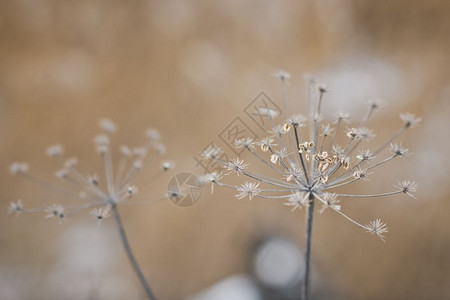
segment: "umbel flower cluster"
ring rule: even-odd
[[[321,204],[320,214],[329,208],[366,231],[379,237],[384,241],[384,235],[388,230],[387,225],[378,218],[363,225],[344,213],[341,201],[347,198],[368,198],[385,197],[398,194],[404,194],[414,198],[417,187],[416,182],[406,180],[397,182],[390,191],[373,194],[349,194],[341,192],[341,187],[353,185],[367,181],[376,167],[387,163],[394,159],[408,157],[410,151],[394,141],[404,132],[419,123],[421,119],[410,113],[400,114],[401,124],[396,132],[381,145],[370,146],[369,142],[376,134],[366,126],[374,112],[378,110],[382,104],[382,100],[372,100],[368,102],[368,110],[363,119],[354,125],[350,121],[350,114],[346,112],[336,112],[331,120],[322,115],[322,104],[325,94],[329,92],[327,87],[311,81],[313,91],[310,96],[308,116],[297,114],[293,115],[276,125],[277,112],[266,108],[261,108],[259,112],[267,117],[271,126],[268,136],[258,140],[251,138],[243,138],[235,140],[235,148],[244,149],[268,170],[262,174],[252,170],[251,165],[240,158],[235,158],[228,161],[222,159],[222,149],[212,146],[201,153],[205,159],[214,161],[222,166],[222,171],[205,174],[201,179],[206,184],[216,185],[236,190],[238,199],[249,198],[278,199],[294,210],[313,205],[315,200]],[[233,174],[246,179],[241,185],[235,186],[222,181],[223,177]],[[286,106],[285,82],[291,77],[288,73],[281,71],[276,74],[282,85],[284,106]]]
[[[138,186],[147,180],[145,170],[161,162],[161,165],[150,178],[157,176],[173,167],[174,163],[170,161],[160,161],[161,156],[165,153],[165,147],[161,142],[160,133],[155,129],[148,129],[146,133],[147,141],[143,146],[132,148],[125,145],[120,145],[119,150],[120,159],[116,167],[113,163],[113,156],[111,144],[111,138],[117,127],[115,123],[108,119],[103,119],[98,122],[102,133],[94,137],[95,150],[102,161],[103,169],[96,173],[85,174],[77,166],[77,157],[64,158],[64,148],[58,143],[46,149],[46,155],[57,161],[62,166],[54,172],[55,181],[48,181],[32,174],[27,163],[21,162],[13,162],[9,168],[11,174],[21,176],[43,187],[59,194],[64,201],[73,200],[71,205],[55,204],[46,207],[34,208],[26,208],[20,199],[10,203],[9,212],[19,214],[42,213],[47,218],[56,218],[61,221],[69,216],[87,213],[99,223],[110,216],[111,207],[120,204],[128,204],[151,200],[147,197],[138,197]]]

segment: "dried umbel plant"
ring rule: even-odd
[[[156,299],[135,258],[128,241],[118,210],[118,205],[125,204],[143,203],[158,200],[151,197],[138,196],[138,186],[149,179],[144,175],[149,175],[147,169],[153,168],[154,173],[150,175],[150,180],[171,169],[175,164],[170,161],[161,161],[161,157],[165,152],[165,146],[161,143],[159,131],[149,128],[146,133],[147,141],[143,146],[132,148],[125,145],[120,146],[120,159],[117,167],[113,163],[113,154],[111,148],[111,136],[116,130],[116,125],[110,119],[102,119],[99,123],[102,133],[94,138],[95,150],[101,159],[103,167],[102,176],[95,174],[85,174],[77,168],[77,158],[73,157],[65,159],[63,146],[57,144],[47,148],[46,154],[61,164],[61,168],[55,171],[54,175],[59,182],[54,183],[40,178],[32,174],[27,163],[19,162],[12,163],[9,169],[11,174],[20,176],[47,189],[59,194],[65,200],[72,200],[70,205],[54,204],[46,207],[34,208],[25,208],[21,200],[11,203],[9,209],[10,213],[21,214],[43,214],[47,218],[54,218],[59,219],[60,223],[67,218],[83,214],[90,215],[99,224],[112,215],[116,223],[124,248],[132,266],[149,299]],[[160,163],[159,167],[154,165]]]
[[[380,100],[370,100],[367,113],[358,125],[350,125],[350,114],[343,112],[337,112],[332,120],[326,121],[321,110],[324,96],[328,91],[327,86],[317,84],[311,79],[308,116],[297,114],[291,116],[275,127],[273,120],[277,113],[266,108],[260,110],[260,113],[266,115],[271,125],[270,136],[257,140],[250,138],[243,138],[235,141],[236,148],[244,148],[268,170],[262,174],[251,170],[250,164],[239,158],[225,161],[221,159],[222,149],[212,147],[201,153],[205,158],[215,161],[223,166],[224,171],[207,174],[202,177],[202,182],[237,190],[237,199],[248,198],[278,199],[294,210],[306,207],[306,231],[305,270],[302,291],[303,299],[309,299],[309,285],[312,229],[314,208],[318,204],[322,205],[318,211],[332,210],[366,231],[377,236],[384,241],[384,236],[388,229],[386,224],[379,219],[363,224],[350,217],[343,212],[341,201],[347,198],[368,198],[385,197],[398,194],[403,194],[413,197],[418,185],[413,181],[399,181],[391,191],[374,194],[349,194],[340,192],[340,188],[365,182],[377,167],[398,158],[403,158],[411,153],[399,144],[395,144],[394,140],[407,130],[419,123],[421,119],[412,114],[406,113],[399,115],[403,124],[386,142],[369,150],[369,142],[375,135],[366,125],[372,115],[382,105]],[[276,75],[281,82],[284,106],[286,112],[286,81],[291,77],[288,73],[281,71]],[[237,175],[246,180],[239,186],[231,185],[222,181],[223,177],[232,174]],[[336,144],[340,134],[345,139],[342,145]]]

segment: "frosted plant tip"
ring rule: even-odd
[[[366,231],[372,234],[374,234],[378,236],[382,241],[386,241],[385,240],[384,234],[388,232],[388,228],[386,223],[383,222],[379,219],[374,220],[376,221],[370,221],[366,226]]]

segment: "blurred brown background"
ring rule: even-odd
[[[45,155],[44,148],[55,142],[64,143],[68,153],[79,156],[81,166],[89,173],[98,160],[92,145],[99,118],[108,117],[120,124],[115,140],[125,143],[139,143],[147,126],[159,127],[168,148],[168,157],[178,162],[177,171],[202,172],[193,159],[234,117],[243,115],[242,110],[261,90],[278,101],[281,93],[273,73],[280,68],[292,73],[288,94],[293,108],[305,111],[300,104],[307,94],[302,75],[310,72],[331,86],[327,112],[348,108],[358,119],[363,102],[372,97],[385,98],[388,103],[372,124],[381,140],[399,125],[398,112],[411,111],[424,117],[423,125],[406,133],[401,140],[415,155],[379,169],[367,186],[368,191],[388,190],[397,179],[415,179],[420,187],[417,201],[400,196],[381,200],[344,203],[346,212],[363,222],[380,216],[390,227],[386,244],[366,234],[339,216],[328,212],[317,216],[314,230],[313,261],[319,275],[336,296],[345,299],[450,299],[450,259],[448,160],[450,44],[450,2],[443,0],[351,1],[337,0],[315,1],[174,1],[39,1],[0,1],[0,170],[0,212],[0,299],[135,299],[143,296],[125,257],[111,221],[106,222],[99,228],[86,215],[71,219],[61,225],[38,216],[10,216],[6,209],[9,202],[20,197],[27,206],[49,205],[62,199],[7,173],[9,162],[26,159],[35,174],[50,175],[56,168]],[[303,241],[303,215],[273,201],[237,200],[232,192],[218,188],[212,197],[206,189],[201,201],[195,207],[180,209],[165,200],[149,206],[124,207],[121,212],[135,252],[159,299],[182,299],[227,276],[247,270],[250,249],[258,237],[266,233],[283,235],[301,245]],[[164,191],[170,175],[160,179],[149,189],[156,194]]]

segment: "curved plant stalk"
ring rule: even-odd
[[[129,244],[128,239],[124,230],[120,216],[117,209],[117,205],[113,205],[111,208],[114,219],[116,222],[118,231],[125,251],[134,271],[138,278],[149,300],[157,300],[153,293],[138,264],[136,260]]]

